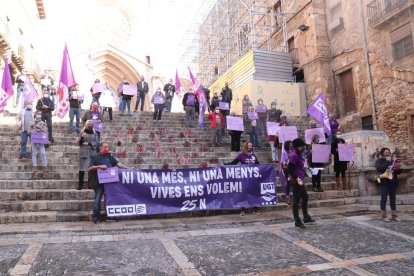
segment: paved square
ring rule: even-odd
[[[295,246],[285,241],[274,234],[263,232],[255,232],[253,233],[245,233],[226,235],[177,239],[176,244],[201,273],[207,275],[230,275],[274,270],[292,266],[301,266],[305,265],[325,262],[325,260],[305,250]]]
[[[332,269],[320,271],[315,271],[307,273],[301,274],[299,275],[304,276],[335,276],[339,275],[344,276],[353,276],[358,275],[344,268],[340,268],[336,269]]]
[[[60,275],[64,274],[71,275],[181,275],[180,269],[159,241],[153,240],[134,240],[130,241],[102,242],[54,244],[45,244],[36,259],[30,272],[31,275]]]
[[[396,223],[394,222],[385,222],[377,220],[373,220],[375,221],[369,221],[369,223],[378,227],[386,228],[387,229],[402,233],[414,237],[414,222],[412,221],[401,221]]]
[[[8,275],[9,270],[13,268],[17,263],[26,250],[28,246],[26,245],[10,245],[6,246],[0,246],[0,275]]]
[[[413,259],[409,259],[405,260],[396,260],[381,262],[362,265],[358,266],[376,275],[391,275],[395,276],[400,275],[413,275],[414,273],[414,263]]]
[[[414,243],[408,240],[364,226],[351,223],[334,223],[336,224],[319,225],[311,226],[303,230],[297,228],[285,229],[285,232],[314,246],[338,257],[344,259],[350,259],[376,255],[406,251],[411,251],[414,247]],[[414,226],[414,222],[410,223]]]

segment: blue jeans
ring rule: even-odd
[[[70,108],[69,113],[70,120],[69,125],[69,132],[73,131],[74,129],[73,122],[75,115],[76,117],[76,132],[79,133],[80,133],[80,123],[81,109],[79,108]]]
[[[93,94],[92,99],[91,105],[96,102],[96,104],[97,102],[99,106],[100,105],[99,102],[100,95],[94,96]]]
[[[138,106],[141,100],[141,109],[139,110],[143,111],[144,110],[145,96],[147,94],[143,93],[145,94],[138,93],[137,96],[137,100],[136,102],[134,111],[137,111],[138,110]]]
[[[32,158],[33,166],[36,167],[37,167],[37,156],[39,152],[41,157],[42,162],[42,166],[45,167],[47,166],[47,163],[45,151],[45,145],[43,144],[32,143]]]
[[[100,211],[101,201],[104,194],[104,185],[100,184],[96,184],[94,190],[95,193],[93,205],[93,218],[98,219],[100,218]]]
[[[261,146],[259,144],[258,134],[258,131],[256,126],[252,126],[250,137],[250,141],[253,145],[255,147]]]
[[[16,93],[17,91],[16,100],[16,106],[19,102],[20,97],[24,90],[24,85],[19,85],[18,84],[17,89]]]
[[[27,131],[23,131],[21,135],[21,154],[19,154],[23,157],[26,157],[27,153],[27,144],[28,138],[29,136]]]
[[[126,107],[128,108],[128,112],[129,116],[131,113],[130,109],[131,105],[131,99],[122,99],[121,106],[120,105],[120,110],[121,114],[124,114]]]

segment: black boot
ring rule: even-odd
[[[305,226],[302,222],[299,216],[299,207],[298,203],[293,203],[292,210],[293,210],[293,214],[295,222],[295,226],[303,229],[305,228]]]
[[[302,212],[303,210],[304,223],[314,222],[316,220],[312,219],[312,218],[308,213],[308,201],[307,197],[302,199]]]
[[[82,190],[83,187],[84,177],[85,172],[83,171],[79,171],[79,181],[77,190]]]

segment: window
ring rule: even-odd
[[[339,80],[339,87],[338,87],[342,95],[344,107],[345,114],[351,113],[356,111],[357,110],[356,105],[356,100],[354,88],[353,83],[353,78],[352,69],[350,69],[340,74],[338,74]]]
[[[413,38],[410,23],[408,23],[394,30],[390,33],[390,35],[392,46],[392,52],[394,61],[397,61],[402,59],[414,53]]]
[[[373,120],[372,115],[368,115],[370,116],[365,116],[361,118],[362,122],[362,129],[367,130],[373,130],[374,128],[373,124]]]

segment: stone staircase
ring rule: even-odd
[[[0,223],[14,223],[80,221],[91,220],[92,203],[94,194],[92,190],[85,189],[80,191],[76,190],[78,177],[78,157],[77,134],[67,134],[67,123],[63,122],[54,123],[54,133],[55,143],[46,150],[48,162],[48,172],[33,172],[31,158],[24,160],[19,160],[20,144],[20,132],[11,124],[0,124],[0,145],[2,149],[0,156]],[[184,113],[171,113],[163,115],[163,120],[159,122],[152,121],[152,112],[136,113],[131,117],[120,117],[116,114],[113,122],[107,124],[101,140],[109,143],[111,152],[119,156],[119,160],[123,163],[137,168],[148,169],[160,169],[167,163],[170,169],[190,167],[199,167],[202,163],[213,166],[231,161],[238,153],[230,153],[230,136],[224,135],[222,147],[208,147],[211,132],[197,128],[187,129],[184,125]],[[355,203],[358,194],[358,190],[336,191],[333,175],[324,174],[322,178],[324,193],[315,193],[311,191],[311,184],[307,180],[306,187],[309,193],[311,207],[323,207]],[[271,161],[270,149],[266,137],[261,137],[261,148],[254,149],[261,163],[267,163]],[[205,210],[191,213],[148,216],[140,218],[155,218],[206,214]],[[263,210],[281,210],[289,207],[281,201],[281,188],[278,184],[279,202],[278,206],[272,207],[263,207]],[[218,210],[216,211],[206,211],[210,214],[234,213],[239,210]],[[303,133],[307,123],[305,119],[299,123],[299,133]],[[248,135],[242,135],[242,141],[248,139]],[[205,125],[208,130],[208,120]],[[30,154],[30,144],[27,150]]]

